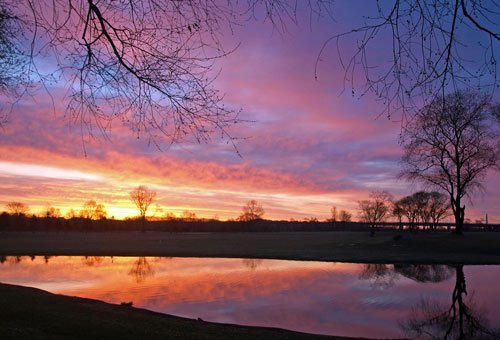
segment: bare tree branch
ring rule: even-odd
[[[402,144],[404,148],[402,176],[412,180],[416,180],[441,189],[448,193],[455,219],[457,233],[461,233],[464,219],[465,206],[462,206],[462,199],[481,187],[481,181],[488,170],[499,168],[500,158],[500,136],[495,129],[495,121],[490,118],[489,114],[492,109],[491,100],[487,94],[468,92],[455,92],[444,97],[437,97],[415,115],[415,119],[404,130],[402,136]]]
[[[499,85],[497,77],[498,70],[497,59],[499,34],[495,31],[500,21],[500,6],[496,1],[486,2],[476,0],[432,1],[395,0],[391,2],[376,2],[377,13],[366,18],[365,23],[348,31],[334,34],[328,39],[320,50],[315,67],[315,75],[319,74],[320,61],[331,43],[335,41],[341,65],[344,69],[344,83],[351,87],[352,94],[362,96],[371,92],[384,103],[384,112],[390,119],[394,113],[402,113],[402,123],[406,123],[421,106],[427,104],[431,98],[459,89],[473,89],[493,93]],[[392,49],[384,53],[377,47],[386,43],[387,39],[392,39]],[[343,47],[348,48],[353,41],[358,41],[354,52],[345,52]],[[374,51],[379,53],[375,58]]]

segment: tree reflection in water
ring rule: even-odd
[[[246,267],[252,270],[254,270],[258,267],[263,263],[263,260],[261,259],[242,259],[242,261],[245,266]]]
[[[455,271],[454,267],[446,265],[433,265],[411,264],[394,264],[394,270],[398,273],[404,276],[417,282],[435,282],[435,283],[444,281],[452,277]]]
[[[440,301],[428,298],[421,299],[418,303],[414,305],[405,321],[400,323],[401,327],[411,339],[500,339],[500,329],[491,327],[487,319],[485,309],[479,307],[473,292],[468,292],[463,266],[402,264],[365,264],[359,274],[359,279],[368,280],[371,286],[377,289],[387,289],[405,277],[417,282],[426,283],[436,283],[449,280],[445,285],[436,285],[437,296],[442,296],[442,288],[451,285],[451,300],[449,304],[444,304]],[[152,258],[140,257],[138,258],[127,258],[117,264],[119,273],[122,263],[130,267],[127,274],[134,278],[137,283],[141,283],[155,275],[155,261],[160,261],[160,258]],[[35,256],[0,256],[0,264],[18,266],[22,263],[33,261]],[[96,266],[106,264],[103,257],[90,257],[74,258],[81,266]],[[266,261],[259,259],[243,259],[241,263],[250,270],[254,270]],[[60,271],[64,276],[67,271],[66,258],[54,262],[55,270]],[[28,272],[33,272],[35,277],[39,276],[43,278],[43,268],[34,267],[33,271],[22,270],[21,273]],[[50,256],[37,257],[39,263],[52,261]],[[435,290],[428,284],[423,290],[432,294]],[[419,290],[418,286],[402,284],[407,289]],[[164,276],[164,268],[161,264],[157,269],[159,275]],[[406,309],[408,305],[413,303],[403,302],[403,306],[397,306]],[[390,290],[380,295],[391,294]],[[70,275],[70,279],[74,279],[75,275]],[[492,280],[487,280],[487,284],[491,284]],[[83,273],[92,272],[86,269]],[[391,316],[390,323],[394,322]],[[28,282],[32,282],[31,277]]]
[[[382,289],[386,289],[391,287],[394,285],[396,278],[396,274],[392,265],[384,264],[364,264],[362,272],[359,274],[359,278],[363,280],[369,280],[370,284],[373,288]]]
[[[131,269],[129,270],[128,275],[135,277],[135,279],[137,283],[141,283],[145,281],[147,279],[153,277],[155,273],[152,264],[151,265],[146,257],[139,257],[134,263]]]
[[[467,295],[465,276],[463,270],[463,265],[451,267],[455,270],[456,278],[455,285],[452,294],[451,307],[444,306],[429,299],[424,299],[416,306],[413,309],[411,317],[405,322],[400,325],[411,339],[457,339],[461,340],[470,339],[500,339],[500,330],[494,330],[490,328],[488,321],[485,316],[485,311],[477,307],[474,302],[474,294]],[[404,275],[410,278],[416,279],[422,282],[421,278],[428,278],[422,273],[434,273],[433,277],[426,281],[438,282],[446,279],[449,266],[427,266],[434,267],[426,270],[406,266],[403,271],[406,273],[418,273],[415,275]],[[424,267],[421,265],[412,267]]]
[[[100,264],[103,261],[104,257],[100,256],[85,256],[82,258],[82,262],[86,265],[90,267]]]

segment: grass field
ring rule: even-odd
[[[470,233],[460,236],[444,232],[409,234],[408,239],[393,240],[397,232],[380,232],[373,238],[362,232],[311,232],[247,233],[196,233],[134,232],[95,232],[91,233],[73,232],[0,232],[0,255],[85,255],[211,257],[263,258],[351,262],[475,264],[500,264],[500,233],[490,232]]]

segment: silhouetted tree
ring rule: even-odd
[[[428,205],[428,215],[434,227],[445,217],[449,216],[449,212],[450,204],[447,196],[439,192],[434,191],[430,193]]]
[[[140,215],[142,222],[142,230],[144,231],[146,215],[148,208],[152,204],[156,197],[156,192],[148,189],[146,186],[140,186],[130,192],[130,196],[132,201],[136,205],[139,210]]]
[[[79,213],[75,210],[72,208],[70,209],[69,209],[65,215],[65,218],[70,219],[79,217]]]
[[[345,210],[340,210],[339,215],[339,221],[344,222],[351,222],[352,216],[353,215]]]
[[[443,97],[437,97],[416,114],[415,119],[404,129],[402,142],[404,149],[403,161],[404,167],[402,175],[408,179],[420,181],[446,192],[450,198],[456,226],[456,233],[462,234],[465,210],[465,206],[461,204],[464,197],[481,187],[481,180],[489,169],[498,168],[500,157],[500,141],[498,132],[490,127],[493,122],[490,118],[488,109],[491,108],[489,95],[473,92],[463,92],[459,91]]]
[[[392,195],[385,191],[380,191],[376,192],[371,192],[369,200],[358,201],[359,218],[362,222],[366,222],[370,224],[370,236],[374,236],[376,224],[377,223],[384,221],[390,212],[390,208],[392,199]]]
[[[336,222],[338,220],[338,216],[337,207],[335,206],[334,205],[331,209],[331,219],[329,219],[333,222]]]
[[[437,223],[448,214],[449,203],[445,195],[438,192],[430,192],[420,191],[402,198],[394,203],[393,210],[393,214],[398,217],[400,224],[402,221],[402,217],[405,216],[411,224],[420,222],[427,225],[433,224],[434,226]]]
[[[164,214],[161,218],[163,220],[171,221],[172,220],[176,220],[177,218],[175,214],[171,212],[168,212]]]
[[[406,217],[409,223],[414,223],[417,221],[418,215],[418,206],[415,201],[414,197],[412,195],[404,197],[396,202],[396,204],[399,210],[396,212]]]
[[[430,195],[424,191],[420,191],[408,196],[403,198],[400,203],[404,208],[404,212],[408,219],[409,223],[426,223],[428,219],[427,214],[427,206]]]
[[[402,219],[403,221],[403,216],[405,216],[405,208],[401,200],[400,200],[393,202],[391,214],[397,218],[399,223],[399,229],[402,230],[403,228]]]
[[[429,204],[430,197],[430,193],[424,191],[420,191],[415,193],[410,197],[412,197],[415,205],[416,210],[417,222],[424,224],[428,223],[430,219],[428,206]]]
[[[181,219],[187,221],[196,221],[197,219],[196,214],[193,212],[186,210],[182,212]]]
[[[40,217],[51,218],[57,218],[61,217],[61,213],[59,208],[56,208],[49,205],[50,206],[45,207],[44,210],[41,211],[40,216]]]
[[[6,206],[7,212],[13,215],[25,215],[28,213],[29,209],[28,205],[25,204],[20,202],[10,202],[6,204]]]
[[[262,219],[262,218],[264,214],[264,210],[261,204],[255,200],[252,200],[247,202],[247,203],[243,208],[243,212],[238,218],[238,220],[247,222]]]
[[[85,202],[81,210],[80,211],[80,217],[92,220],[104,219],[107,215],[106,209],[105,209],[104,205],[93,200],[90,200]]]

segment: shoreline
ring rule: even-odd
[[[3,339],[41,339],[45,338],[56,339],[138,339],[145,338],[153,340],[158,339],[229,339],[273,339],[277,340],[294,339],[331,339],[335,340],[362,339],[367,338],[356,338],[310,334],[276,328],[248,326],[232,324],[223,324],[185,318],[134,307],[108,303],[98,300],[55,294],[35,288],[0,283],[0,297],[2,304],[0,311],[0,328]]]
[[[380,232],[373,238],[362,232],[249,232],[227,233],[109,232],[0,232],[0,255],[7,256],[73,256],[157,256],[251,258],[369,263],[394,263],[459,264],[500,264],[500,233],[469,233],[464,236],[458,236],[447,233],[425,233],[411,234],[408,239],[393,239],[397,232]],[[0,310],[0,327],[3,339],[29,339],[40,338],[63,339],[69,338],[84,339],[133,339],[137,338],[160,339],[252,339],[256,338],[273,339],[357,339],[348,337],[315,335],[274,328],[266,328],[214,323],[179,317],[138,308],[111,304],[101,301],[54,294],[34,288],[10,285],[0,283],[0,297],[3,306]]]

